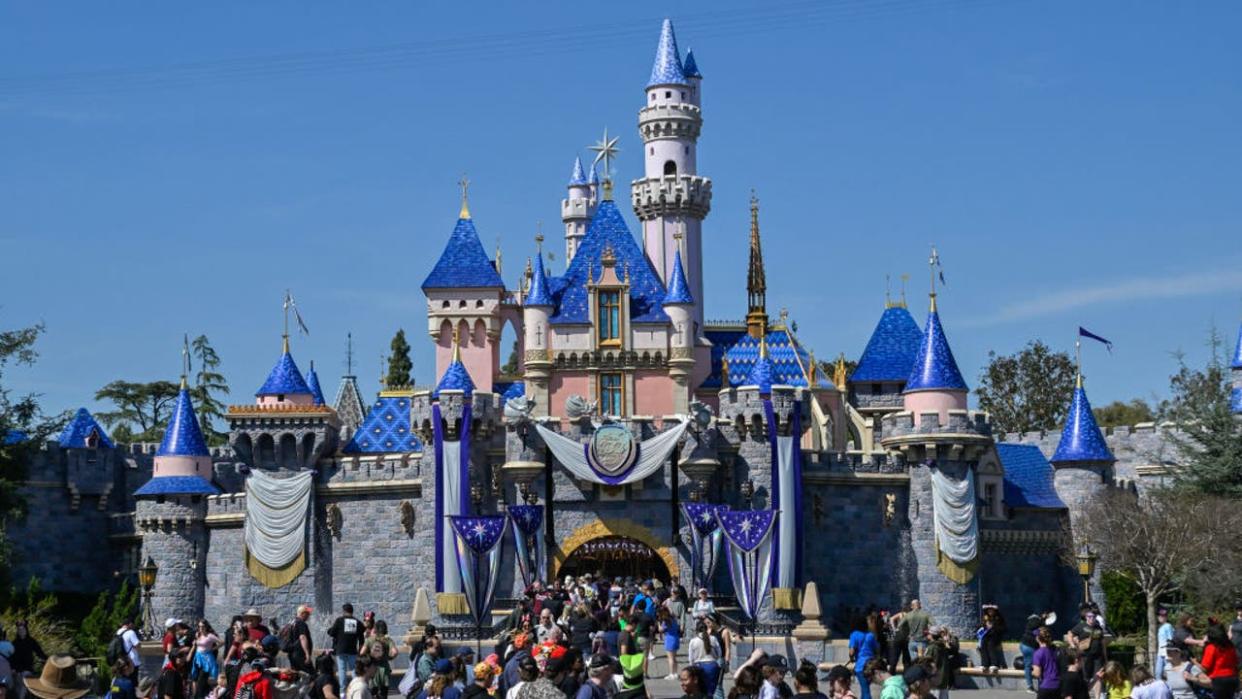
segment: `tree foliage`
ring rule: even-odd
[[[1175,482],[1178,488],[1194,492],[1242,497],[1242,423],[1231,413],[1229,370],[1222,356],[1222,341],[1213,329],[1209,336],[1210,357],[1205,367],[1197,369],[1188,366],[1183,355],[1177,355],[1179,370],[1170,379],[1170,397],[1160,405],[1161,418],[1172,422],[1180,429],[1170,437],[1180,454],[1175,470]]]
[[[38,641],[47,655],[73,653],[75,645],[74,635],[69,625],[55,613],[59,601],[54,595],[43,591],[38,578],[31,578],[24,589],[13,589],[7,593],[4,607],[0,614],[0,626],[12,630],[16,621],[23,620],[27,622],[30,635]]]
[[[981,374],[976,392],[980,409],[990,413],[994,428],[999,432],[1051,431],[1060,428],[1064,421],[1075,383],[1075,366],[1068,353],[1053,351],[1041,341],[1035,340],[1014,355],[999,355],[989,351],[989,362]]]
[[[500,368],[500,375],[507,377],[517,377],[519,374],[519,344],[516,338],[512,344],[511,350],[507,360]]]
[[[1093,412],[1098,423],[1101,428],[1107,428],[1121,426],[1132,426],[1139,423],[1155,421],[1156,417],[1155,412],[1148,402],[1140,398],[1136,398],[1127,402],[1115,401],[1107,405],[1093,408]]]
[[[117,428],[116,438],[120,442],[122,434],[133,438],[123,441],[160,441],[179,390],[178,384],[168,381],[155,381],[147,383],[115,380],[98,390],[95,395],[96,400],[107,400],[115,406],[114,410],[97,412],[94,416],[110,428]]]
[[[226,407],[224,402],[216,396],[228,395],[230,390],[224,375],[218,371],[221,361],[206,335],[200,335],[191,342],[191,353],[199,368],[194,374],[194,386],[192,392],[203,434],[211,446],[224,444],[227,440],[225,433],[217,431],[215,427],[216,421],[224,418]]]
[[[394,336],[390,345],[391,353],[388,363],[388,370],[385,384],[391,388],[413,386],[413,365],[410,355],[410,346],[407,341],[403,329],[399,329]]]
[[[114,594],[107,591],[101,592],[94,606],[79,626],[75,638],[76,644],[80,652],[86,657],[101,657],[105,655],[107,646],[115,632],[127,619],[138,623],[139,597],[139,590],[136,586],[131,590],[128,581],[123,581],[119,590]],[[101,670],[106,673],[107,669],[101,663]]]
[[[1190,592],[1225,594],[1217,586],[1231,587],[1242,556],[1242,540],[1235,535],[1242,527],[1242,510],[1236,500],[1169,489],[1151,491],[1141,498],[1125,490],[1112,490],[1097,498],[1080,513],[1074,528],[1076,545],[1089,544],[1098,555],[1101,569],[1131,580],[1145,597],[1149,657],[1156,657],[1156,607],[1163,597]]]
[[[1144,629],[1145,621],[1145,598],[1143,592],[1131,578],[1111,570],[1101,573],[1100,582],[1106,603],[1108,625],[1116,635],[1127,636],[1137,633]]]

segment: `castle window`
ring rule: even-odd
[[[600,410],[604,415],[623,416],[623,399],[622,376],[618,373],[600,374],[599,385]]]
[[[665,94],[665,98],[667,99],[671,99],[671,91],[666,91]]]
[[[1000,501],[997,484],[994,482],[985,482],[983,485],[983,496],[985,516],[990,517],[1000,517]]]
[[[676,163],[672,160],[667,160],[664,164],[663,169],[664,176],[677,175],[677,168]]]
[[[450,307],[450,301],[445,299],[442,303],[442,308],[446,308],[446,309]]]
[[[882,384],[878,383],[872,383],[871,386],[871,393],[874,395],[881,395],[883,392],[882,388]]]
[[[610,345],[619,345],[621,340],[621,292],[617,290],[601,291],[598,296],[599,301],[598,332],[598,338],[601,344]]]
[[[683,148],[684,150],[684,154],[688,155],[689,153],[689,148],[688,146],[684,146]]]
[[[686,93],[685,91],[681,91],[681,99],[684,100],[686,99]]]

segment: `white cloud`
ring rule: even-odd
[[[1003,306],[994,314],[965,320],[962,325],[975,327],[988,326],[1059,313],[1075,309],[1102,304],[1178,298],[1242,290],[1242,269],[1221,269],[1212,271],[1192,272],[1122,279],[1111,283],[1054,292]]]

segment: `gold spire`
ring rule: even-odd
[[[468,202],[468,190],[470,182],[467,176],[463,173],[462,178],[457,182],[461,190],[461,208],[459,214],[460,219],[471,219]]]
[[[608,201],[613,200],[613,184],[610,177],[606,177],[603,181],[603,200]]]
[[[725,388],[730,385],[729,368],[729,361],[726,355],[725,357],[722,357],[721,374],[721,387]]]
[[[934,245],[932,245],[929,260],[930,294],[929,292],[930,304],[930,312],[937,312],[936,295],[936,271],[937,267],[940,263],[938,253]]]
[[[384,388],[388,388],[387,381],[387,364],[385,356],[381,353],[380,358],[380,364],[379,385]]]
[[[909,274],[903,274],[900,276],[901,280],[901,293],[899,305],[902,308],[907,308],[906,291],[906,286],[909,279]]]
[[[282,335],[282,353],[290,353],[290,345],[288,332]]]
[[[766,308],[766,277],[763,263],[758,215],[759,201],[752,188],[750,203],[751,222],[750,227],[749,261],[747,287],[748,291],[748,306],[747,323],[748,333],[753,337],[757,337],[766,332],[767,319]]]
[[[845,357],[844,353],[840,353],[837,359],[834,376],[834,383],[838,389],[844,390],[846,383],[846,370]]]
[[[891,299],[891,275],[887,274],[885,276],[885,309],[895,307]]]
[[[1076,389],[1083,389],[1083,379],[1081,369],[1081,340],[1076,338],[1075,345],[1075,359],[1076,381]]]
[[[817,365],[815,358],[814,351],[808,351],[808,358],[809,369],[808,376],[808,384],[810,388],[814,388],[816,383]]]
[[[451,362],[454,363],[460,362],[461,359],[460,354],[460,334],[458,326],[454,326],[452,338],[452,357]]]
[[[764,359],[768,358],[768,348],[766,340],[766,328],[765,331],[761,334],[760,339],[760,358]]]

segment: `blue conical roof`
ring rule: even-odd
[[[312,394],[310,389],[288,350],[285,350],[262,386],[256,393],[255,396]]]
[[[893,306],[885,309],[858,362],[857,366],[849,378],[850,383],[866,382],[905,381],[909,379],[919,348],[923,340],[923,334],[910,312],[903,306]]]
[[[471,395],[475,387],[474,383],[463,363],[459,360],[454,360],[447,368],[435,391],[437,397],[442,390],[456,390],[461,391],[467,395]]]
[[[692,49],[688,49],[683,65],[683,69],[684,75],[688,78],[703,78],[698,68]]]
[[[1067,418],[1059,444],[1051,460],[1053,463],[1087,461],[1113,461],[1114,457],[1106,444],[1104,436],[1098,425],[1084,390],[1080,385],[1075,389]]]
[[[536,254],[532,273],[531,284],[524,300],[524,306],[537,307],[541,306],[550,307],[554,305],[543,263],[541,248]]]
[[[665,19],[662,26],[659,42],[649,81],[647,87],[670,84],[675,85],[686,85],[687,81],[678,50],[674,30],[671,20]]]
[[[88,448],[87,439],[94,431],[98,439],[98,446],[104,448],[112,448],[113,444],[107,434],[87,409],[83,407],[78,409],[73,418],[61,433],[58,442],[62,448]]]
[[[1242,327],[1239,331],[1235,349],[1231,363],[1231,367],[1235,369],[1242,369]]]
[[[933,305],[926,322],[923,338],[916,355],[904,392],[932,390],[957,391],[967,391],[968,389],[954,358],[940,321],[938,314]]]
[[[421,285],[422,290],[438,288],[504,288],[504,284],[483,247],[472,219],[468,218],[459,218],[449,239],[441,255],[433,269]]]
[[[664,300],[662,305],[693,304],[694,300],[682,266],[680,250],[675,252],[672,274]]]
[[[308,372],[306,376],[306,381],[311,394],[314,398],[314,405],[325,405],[326,403],[320,384],[318,376],[312,361]]]
[[[599,185],[599,179],[598,172],[594,164],[590,167],[589,184],[595,185]]]
[[[193,407],[188,388],[182,387],[179,392],[178,397],[156,456],[209,456],[209,452]]]
[[[575,157],[571,178],[568,186],[580,186],[588,184],[588,181],[580,157]]]
[[[745,381],[740,384],[744,386],[758,386],[760,394],[770,394],[774,379],[776,375],[776,370],[770,358],[764,352],[756,361]]]

